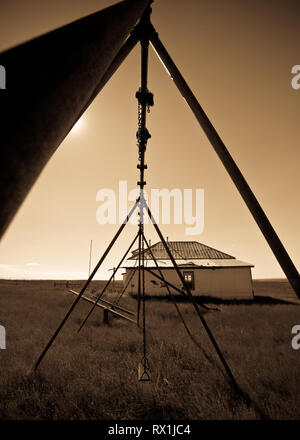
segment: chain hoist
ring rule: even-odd
[[[145,163],[145,155],[147,143],[151,136],[146,127],[146,116],[150,111],[150,107],[154,105],[153,94],[147,89],[148,63],[148,55],[149,41],[148,34],[150,19],[151,8],[150,7],[141,20],[143,30],[140,35],[141,51],[141,84],[139,89],[135,95],[138,101],[138,129],[136,134],[138,150],[138,163],[137,167],[140,172],[140,180],[136,183],[140,186],[139,207],[139,263],[138,282],[137,315],[137,324],[140,325],[140,306],[142,301],[142,318],[143,340],[143,357],[138,367],[138,375],[139,381],[145,382],[151,380],[150,370],[147,358],[146,329],[146,315],[145,292],[144,243],[143,237],[144,235],[144,210],[145,206],[144,191],[144,187],[146,183],[144,180],[144,172],[147,167]]]
[[[153,95],[148,89],[144,91],[140,88],[136,93],[136,97],[138,100],[138,130],[136,134],[137,140],[137,144],[139,151],[139,162],[141,162],[141,154],[145,152],[146,150],[147,141],[152,137],[146,127],[142,127],[142,115],[143,107],[147,109],[147,113],[150,113],[150,107],[154,105]]]

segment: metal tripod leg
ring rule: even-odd
[[[139,41],[137,29],[135,28],[129,37],[125,42],[102,77],[93,92],[83,109],[82,109],[78,118],[79,119],[97,96],[108,82],[117,70],[133,49],[138,42]]]
[[[139,228],[139,235],[138,254],[138,283],[137,302],[137,325],[139,328],[140,322],[140,311],[141,291],[141,235],[140,226]]]
[[[255,410],[259,416],[263,419],[267,419],[267,417],[263,410],[253,400],[246,392],[242,390],[236,381],[222,354],[207,325],[203,317],[200,317],[202,323],[209,336],[226,371],[234,388],[239,395],[243,398],[247,405],[252,405]],[[172,299],[181,320],[188,334],[194,343],[201,350],[208,361],[211,361],[210,357],[207,354],[196,340],[191,333],[182,316],[173,296],[170,291],[168,284],[169,284],[165,279],[160,269],[151,249],[148,244],[144,235],[143,238],[152,257],[155,262],[157,268],[161,275],[162,280],[163,280]],[[149,216],[150,216],[152,222],[154,220],[150,212]],[[163,238],[162,234],[159,238]],[[156,230],[159,230],[158,225]],[[150,211],[148,207],[148,214]],[[170,252],[169,258],[171,254]],[[148,272],[152,273],[151,271]]]
[[[150,25],[150,41],[155,50],[170,74],[180,92],[187,102],[224,166],[234,183],[269,245],[286,276],[298,297],[300,300],[300,276],[296,268],[264,212],[256,198],[223,142],[194,95],[160,40],[157,33],[152,25]]]
[[[154,219],[148,206],[145,208],[156,231],[175,269],[179,278],[191,301],[201,322],[211,341],[230,379],[235,389],[240,390],[240,389],[218,345],[202,314],[199,309],[199,308],[192,295],[189,288],[186,283],[180,270],[158,226]]]
[[[171,299],[180,318],[184,326],[187,333],[193,342],[202,352],[209,361],[211,361],[211,360],[204,350],[196,340],[190,331],[176,302],[174,296],[171,291],[169,287],[176,287],[174,286],[170,286],[170,285],[166,280],[149,245],[145,236],[143,234],[143,238],[145,242],[152,259],[154,260],[156,267],[160,275],[159,279],[161,279],[163,283],[164,283],[167,290],[168,294]],[[147,268],[146,269],[147,271],[153,275],[158,276],[155,274]],[[179,289],[175,288],[181,293],[182,293]]]
[[[34,368],[36,370],[44,357],[63,327],[69,317],[90,283],[103,262],[116,241],[126,225],[133,213],[137,207],[139,202],[139,197],[136,202],[132,208],[124,221],[115,235],[104,253],[92,272],[90,276],[82,288],[79,294],[75,300],[55,332],[49,341],[36,362]]]

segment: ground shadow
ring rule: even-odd
[[[253,298],[245,299],[228,299],[206,296],[193,296],[196,303],[201,304],[208,304],[231,305],[292,305],[299,306],[300,304],[295,302],[273,297],[267,296],[262,296],[260,295]],[[171,302],[172,301],[168,296],[164,295],[156,295],[154,296],[146,295],[145,298],[148,301],[154,302],[165,301]],[[176,302],[181,303],[189,303],[190,299],[185,296],[174,295]],[[137,299],[137,295],[131,295],[133,299]]]

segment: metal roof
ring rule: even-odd
[[[252,264],[238,260],[234,258],[230,258],[226,259],[224,258],[222,259],[194,259],[190,261],[181,259],[176,259],[177,265],[181,268],[205,268],[238,267],[255,267]],[[157,261],[159,268],[173,268],[172,260],[160,259]],[[122,268],[130,269],[131,268],[137,267],[137,261],[132,259],[128,259]],[[149,259],[145,261],[145,267],[154,268],[156,267],[155,261]]]
[[[192,260],[199,259],[211,260],[218,259],[216,260],[225,259],[236,259],[232,256],[201,243],[194,241],[168,241],[167,244],[175,260]],[[155,259],[164,260],[169,260],[169,257],[162,243],[162,241],[150,246]],[[144,252],[144,260],[152,260],[151,254],[147,248]],[[138,248],[137,250],[132,251],[132,255],[129,260],[138,260]]]

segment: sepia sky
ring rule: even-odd
[[[300,47],[299,25],[300,4],[298,0],[156,0],[153,5],[152,21],[162,41],[218,132],[246,179],[298,269],[300,265],[299,197],[300,177],[299,169],[300,155],[300,91],[291,87],[291,68],[300,62]],[[97,192],[104,188],[118,189],[119,181],[127,181],[129,190],[134,189],[138,180],[136,139],[137,123],[137,104],[135,93],[140,85],[140,60],[137,46],[83,116],[81,124],[69,134],[42,172],[0,243],[0,278],[85,278],[88,274],[89,245],[93,239],[93,267],[107,246],[120,225],[99,225],[96,220],[96,211],[100,204],[96,199]],[[253,278],[267,278],[284,277],[283,273],[242,199],[192,113],[150,46],[149,71],[149,88],[154,94],[154,104],[147,125],[152,137],[148,143],[146,155],[146,189],[204,189],[204,231],[197,235],[186,235],[186,225],[161,225],[161,231],[173,241],[197,240],[255,265]],[[0,51],[15,45],[115,3],[107,0],[11,0],[0,3]],[[136,226],[128,225],[96,277],[107,278],[112,273],[107,270],[116,265],[136,232]],[[149,224],[145,229],[153,244],[159,240]],[[20,74],[26,66],[20,66]]]

